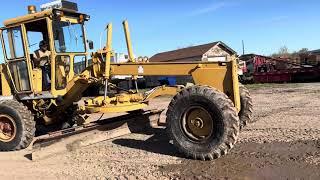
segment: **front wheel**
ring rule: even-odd
[[[235,107],[230,99],[223,93],[211,87],[205,86],[192,86],[185,89],[180,92],[174,97],[169,105],[167,113],[167,129],[169,137],[178,149],[187,156],[195,159],[208,160],[212,160],[226,154],[233,146],[236,142],[239,132],[239,118]]]
[[[35,124],[34,117],[27,107],[20,103],[14,100],[9,100],[5,101],[1,101],[0,104],[0,151],[11,151],[23,149],[28,147],[32,141],[35,134]]]

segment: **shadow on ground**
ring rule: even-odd
[[[162,173],[170,175],[170,177],[181,179],[320,179],[320,140],[308,141],[279,142],[255,143],[250,142],[237,144],[234,149],[225,156],[213,161],[200,161],[185,159],[169,141],[164,129],[156,129],[151,137],[145,140],[126,139],[122,138],[113,141],[115,144],[127,147],[165,155],[182,157],[181,164],[170,164],[158,167]]]
[[[165,129],[155,128],[144,133],[149,135],[152,134],[152,136],[146,140],[140,140],[125,138],[121,138],[111,141],[115,144],[131,148],[138,149],[154,153],[171,156],[179,157],[183,158],[183,157],[174,146],[170,143],[167,135]]]

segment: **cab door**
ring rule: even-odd
[[[17,27],[7,28],[3,28],[1,34],[1,41],[3,45],[3,52],[6,64],[10,72],[10,74],[9,75],[13,83],[13,85],[16,91],[21,93],[26,92],[31,92],[31,87],[30,70],[26,59],[26,55],[23,38],[23,33],[22,26],[15,26]]]

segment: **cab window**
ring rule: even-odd
[[[28,23],[25,24],[27,35],[28,46],[30,53],[31,54],[32,54],[37,50],[41,47],[39,47],[41,41],[43,41],[47,43],[49,42],[48,34],[47,23],[45,19],[41,20],[40,20]],[[51,48],[49,46],[48,48],[49,52]],[[31,57],[31,60],[33,60],[33,57]]]
[[[20,26],[18,27],[11,28],[2,30],[2,37],[1,35],[4,45],[4,54],[6,58],[11,75],[14,85],[17,91],[21,92],[22,91],[30,91],[30,83],[28,70],[26,61],[24,48],[22,36],[21,28]]]
[[[8,60],[12,59],[23,58],[24,56],[24,50],[23,46],[21,29],[20,27],[16,27],[16,28],[7,29],[3,30],[3,37],[5,45],[6,56]]]
[[[54,35],[55,49],[57,53],[61,53],[80,52],[85,52],[86,50],[85,46],[84,35],[83,24],[75,23],[70,20],[66,19],[65,21],[59,20],[54,21],[53,24],[53,31]]]
[[[40,32],[27,31],[28,42],[29,46],[30,53],[34,52],[39,49],[39,42],[41,42],[44,38],[43,39],[43,34]]]

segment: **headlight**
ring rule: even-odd
[[[84,17],[85,21],[89,21],[90,20],[90,16],[88,15],[84,15]]]
[[[79,17],[79,21],[82,23],[85,21],[89,21],[90,20],[90,16],[89,15],[85,15],[81,14]]]
[[[63,11],[56,11],[54,12],[55,16],[59,17],[63,17],[64,15]]]

